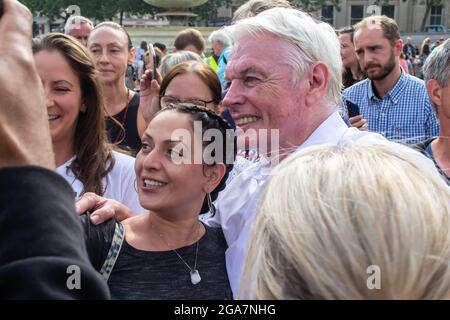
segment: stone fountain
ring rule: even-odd
[[[207,0],[143,0],[149,4],[158,7],[166,8],[168,10],[158,14],[155,16],[161,17],[165,17],[169,20],[171,25],[187,25],[190,18],[194,18],[198,16],[192,12],[188,11],[188,7],[189,8],[195,7],[203,4],[207,2]]]

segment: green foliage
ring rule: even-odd
[[[41,13],[41,15],[47,16],[50,20],[54,20],[55,18],[60,17],[61,10],[64,6],[64,0],[20,0],[23,4],[27,6],[33,14]]]
[[[133,14],[144,14],[148,13],[153,14],[163,11],[165,9],[153,6],[141,0],[19,0],[23,3],[35,14],[39,13],[46,16],[52,21],[58,17],[64,17],[63,10],[71,5],[76,5],[80,7],[81,15],[101,21],[106,20],[111,20],[117,13],[126,12]],[[215,16],[217,8],[223,6],[236,8],[246,2],[246,0],[210,0],[203,5],[193,8],[192,11],[199,15],[199,20],[206,24],[206,22]],[[326,4],[333,5],[340,11],[341,0],[290,0],[293,6],[302,8],[308,11],[315,11],[319,10],[321,6]],[[434,2],[441,0],[426,0]],[[412,2],[418,0],[408,0]]]
[[[99,20],[111,20],[117,13],[124,12],[128,12],[134,14],[142,14],[151,13],[153,14],[160,11],[160,9],[148,4],[142,0],[19,0],[23,3],[35,14],[39,13],[46,16],[52,20],[60,16],[64,9],[71,5],[75,5],[79,6],[81,15]]]
[[[229,7],[231,6],[233,1],[231,0],[207,0],[209,1],[200,6],[196,7],[193,8],[193,12],[197,14],[198,14],[198,19],[206,23],[209,19],[213,18],[216,12],[216,9],[222,6],[226,6]]]
[[[193,12],[199,15],[199,20],[206,22],[214,16],[216,9],[222,6],[231,7],[236,8],[248,1],[246,0],[209,0],[208,2],[200,6],[193,9]],[[339,12],[340,9],[341,0],[289,0],[290,3],[295,7],[301,8],[306,11],[310,12],[319,10],[322,5],[334,5]]]

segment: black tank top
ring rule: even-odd
[[[138,131],[137,124],[137,120],[139,104],[139,95],[135,94],[127,106],[120,112],[112,117],[124,126],[125,132],[121,129],[119,125],[116,123],[109,117],[106,118],[106,127],[108,135],[109,141],[112,143],[116,143],[122,141],[117,145],[126,149],[131,149],[134,156],[140,150],[141,146],[141,140]]]

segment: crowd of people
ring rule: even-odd
[[[181,31],[174,41],[175,49],[169,54],[166,45],[142,41],[136,49],[124,27],[110,21],[94,24],[85,17],[71,17],[67,22],[64,33],[51,33],[32,40],[30,11],[16,0],[3,0],[5,10],[0,18],[0,236],[0,298],[89,299],[448,299],[450,295],[450,140],[450,40],[420,48],[421,70],[415,66],[416,50],[409,41],[403,45],[396,21],[385,16],[368,16],[355,25],[338,30],[291,6],[287,0],[249,0],[236,11],[231,25],[212,33],[208,39],[214,54],[204,57],[206,42],[201,33],[192,27]],[[74,266],[80,270],[80,288],[68,285],[69,271]]]

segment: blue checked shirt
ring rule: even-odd
[[[417,78],[403,73],[394,87],[380,100],[374,93],[371,84],[371,80],[367,79],[357,83],[343,92],[344,107],[346,98],[359,106],[361,115],[367,120],[369,131],[380,133],[389,139],[403,142],[409,144],[414,144],[420,141],[439,135],[439,125],[428,96],[424,82]]]

